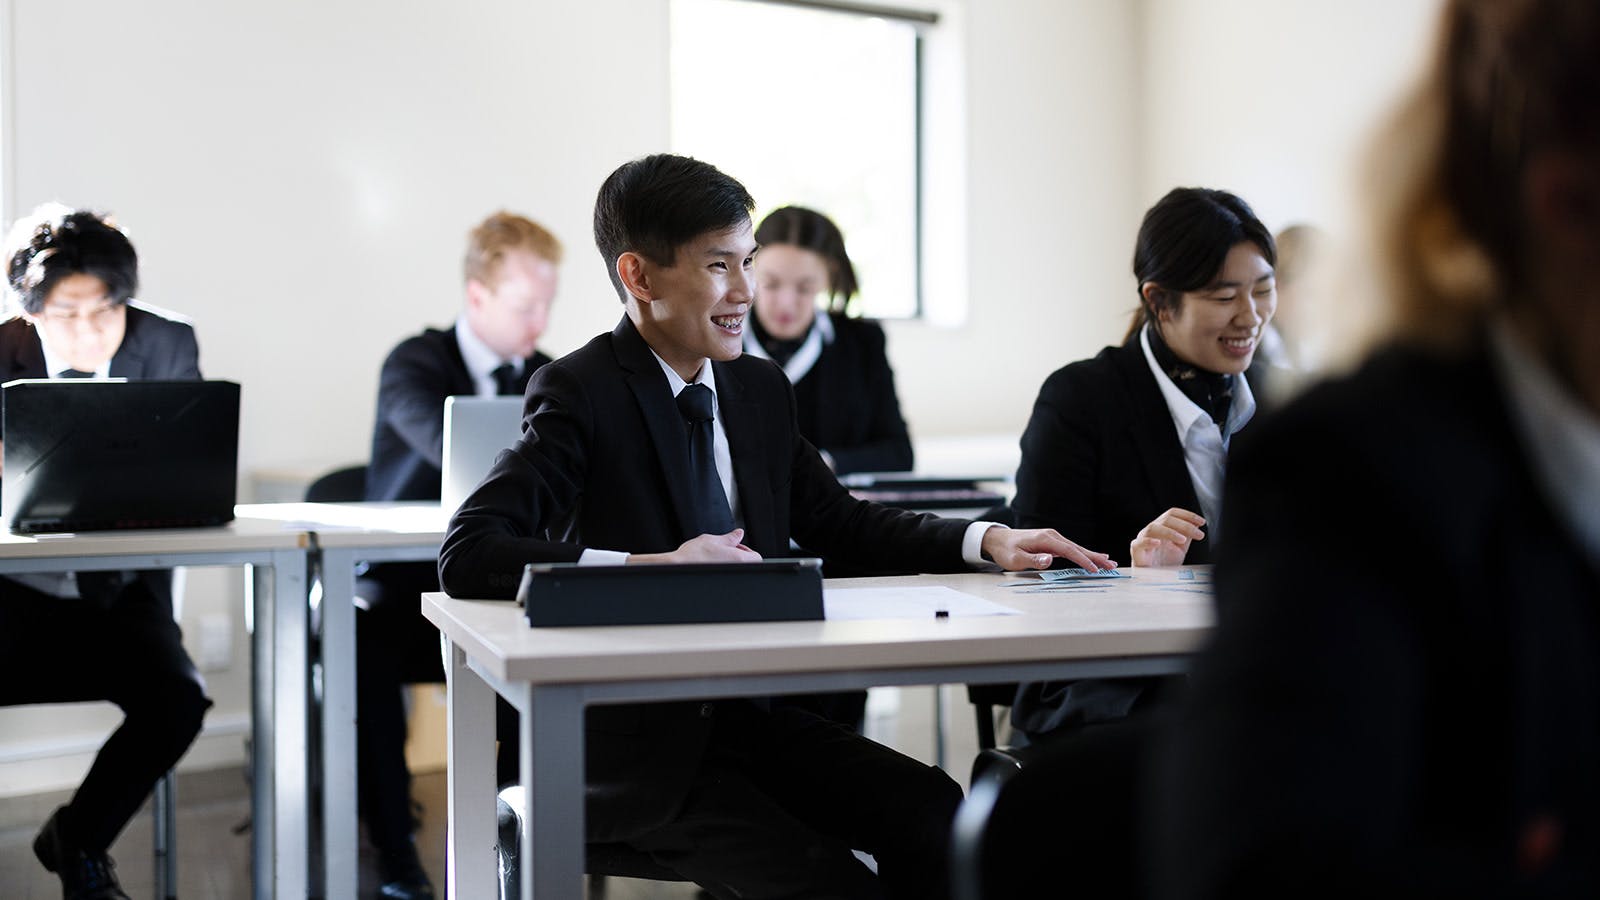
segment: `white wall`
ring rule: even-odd
[[[301,465],[313,470],[367,458],[379,364],[396,341],[427,323],[448,324],[459,307],[460,258],[467,230],[490,211],[504,206],[542,219],[566,242],[570,258],[547,347],[560,354],[613,325],[621,313],[588,235],[594,191],[616,163],[663,147],[666,130],[665,2],[482,0],[461,4],[321,3],[298,0],[268,4],[13,0],[8,56],[12,131],[5,136],[15,173],[8,217],[48,199],[113,211],[130,230],[141,256],[142,298],[196,319],[205,374],[243,384],[240,471]],[[74,785],[115,713],[106,706],[0,710],[0,794]],[[248,652],[242,643],[231,668],[207,674],[217,706],[208,717],[209,737],[192,756],[239,755],[238,725],[248,718]],[[192,582],[184,624],[192,653],[202,616],[238,614],[238,582],[211,573]],[[729,104],[744,102],[749,84],[730,80]]]
[[[241,469],[304,460],[330,464],[366,458],[378,366],[393,343],[427,323],[449,323],[458,308],[460,257],[467,229],[501,205],[540,217],[567,241],[573,259],[549,340],[550,349],[565,351],[616,319],[588,235],[588,215],[599,180],[619,161],[659,147],[666,128],[662,3],[489,0],[454,5],[290,2],[242,5],[156,0],[141,3],[14,0],[15,209],[53,198],[115,211],[130,229],[142,256],[143,298],[197,319],[205,373],[244,384]]]
[[[1245,198],[1271,229],[1306,220],[1338,232],[1354,226],[1357,196],[1350,179],[1375,126],[1420,69],[1432,47],[1440,0],[1346,0],[1338,3],[1278,2],[1271,0],[1146,0],[1141,55],[1145,58],[1139,202],[1145,208],[1174,186],[1193,185],[1228,189]]]
[[[965,326],[955,330],[916,323],[890,323],[889,338],[902,405],[914,437],[996,431],[1021,434],[1039,385],[1048,373],[1117,339],[1134,295],[1122,274],[1138,217],[1130,202],[1137,184],[1136,147],[1138,65],[1137,4],[1104,0],[983,0],[968,4],[966,15],[966,292],[970,309]]]

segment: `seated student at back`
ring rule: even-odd
[[[913,466],[913,452],[908,430],[900,411],[882,325],[845,314],[859,286],[839,228],[825,216],[808,208],[785,206],[767,215],[754,232],[761,249],[755,260],[758,294],[744,342],[745,352],[771,359],[782,367],[795,388],[799,429],[836,473],[910,471]],[[828,310],[819,312],[818,300],[826,293]]]
[[[547,229],[525,217],[502,211],[488,216],[471,231],[464,259],[462,310],[450,329],[426,329],[395,346],[382,366],[365,496],[369,501],[440,500],[444,405],[449,396],[521,395],[532,373],[551,359],[537,349],[557,288],[562,245]],[[436,629],[420,615],[420,594],[438,590],[436,562],[372,564],[359,583],[358,594],[364,601],[357,615],[359,806],[379,858],[382,895],[397,900],[426,900],[434,895],[412,839],[410,776],[405,760],[406,723],[401,684],[444,680]],[[501,780],[514,779],[515,753],[500,754],[511,762]]]
[[[913,448],[899,405],[882,326],[875,321],[847,316],[847,309],[858,290],[857,277],[839,229],[827,216],[807,208],[786,205],[766,215],[754,233],[761,248],[755,259],[757,294],[745,333],[744,352],[777,362],[794,386],[798,429],[836,474],[908,471],[913,467]],[[788,701],[811,704],[834,720],[858,729],[865,717],[866,690],[788,697]],[[827,559],[824,572],[829,578],[884,574],[877,570],[856,571]],[[827,309],[818,309],[825,294]]]
[[[524,434],[454,515],[439,555],[443,588],[457,597],[509,598],[524,563],[746,561],[785,554],[791,538],[844,558],[929,571],[959,571],[987,558],[1007,569],[1046,566],[1058,554],[1090,568],[1112,563],[1049,531],[1020,531],[893,510],[853,499],[795,428],[795,396],[783,371],[768,361],[740,354],[753,294],[752,199],[741,184],[706,163],[669,154],[627,162],[604,181],[595,206],[594,237],[626,313],[614,330],[537,372],[527,394]],[[937,898],[945,894],[945,843],[961,790],[947,776],[797,707],[731,701],[599,707],[589,711],[587,839],[626,844],[720,897]],[[880,865],[876,877],[849,852],[869,851]]]
[[[123,708],[125,719],[100,750],[87,776],[68,803],[54,811],[32,845],[41,863],[60,877],[67,900],[117,900],[124,897],[107,850],[163,775],[174,766],[198,734],[209,701],[202,678],[185,651],[173,615],[170,571],[29,574],[0,577],[0,705],[107,700]],[[22,314],[0,324],[0,382],[23,378],[120,377],[135,379],[200,379],[197,345],[192,326],[129,301],[137,290],[137,258],[132,244],[116,226],[93,213],[49,203],[15,224],[5,243],[6,285]]]

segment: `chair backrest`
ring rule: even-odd
[[[978,738],[978,746],[981,751],[996,748],[995,721],[996,707],[1009,708],[1016,694],[1018,685],[1014,683],[1003,684],[967,684],[967,693],[969,701],[974,705]]]
[[[324,503],[361,501],[365,499],[365,486],[367,466],[363,464],[345,467],[333,470],[317,478],[307,487],[304,498],[308,502],[320,502]]]
[[[1158,735],[1149,720],[1136,718],[1089,728],[1047,744],[1026,748],[1032,758],[1003,760],[974,782],[956,815],[951,842],[951,884],[953,900],[1001,900],[1045,895],[1044,886],[1059,884],[1064,872],[1070,873],[1072,894],[1114,900],[1136,900],[1147,893],[1139,852],[1139,827],[1148,747]]]

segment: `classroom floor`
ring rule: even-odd
[[[183,900],[232,900],[249,897],[249,790],[244,770],[231,768],[180,774],[177,786],[179,897]],[[69,795],[66,791],[0,799],[0,896],[8,900],[55,900],[61,896],[59,881],[36,862],[30,846],[39,826]],[[926,762],[934,762],[934,703],[932,689],[874,692],[867,727],[868,734]],[[431,772],[415,776],[413,795],[422,808],[422,825],[416,836],[423,862],[443,898],[446,792],[445,773]],[[124,888],[136,899],[152,896],[151,816],[147,809],[132,822],[111,850]],[[946,769],[963,785],[976,747],[972,712],[960,687],[944,690]],[[699,894],[692,885],[611,878],[585,894],[593,900],[691,900]],[[377,882],[375,855],[363,840],[360,871],[362,897],[373,897]]]

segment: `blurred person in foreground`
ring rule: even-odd
[[[1446,4],[1437,61],[1377,157],[1382,226],[1376,233],[1392,313],[1381,344],[1355,373],[1314,389],[1239,443],[1226,492],[1230,533],[1217,569],[1218,626],[1195,669],[1189,701],[1171,732],[1147,819],[1159,897],[1431,897],[1594,896],[1600,892],[1600,363],[1600,6],[1589,0],[1457,0]]]

